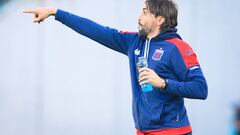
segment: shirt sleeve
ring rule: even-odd
[[[170,59],[171,66],[175,75],[176,75],[178,79],[176,80],[166,79],[167,83],[166,92],[175,95],[188,98],[197,99],[206,99],[208,94],[208,90],[207,83],[199,64],[197,60],[196,54],[193,51],[188,45],[181,45],[181,48],[178,47],[174,47],[171,54]]]
[[[118,30],[100,25],[95,22],[85,18],[72,14],[62,10],[58,9],[55,18],[56,20],[64,24],[72,29],[78,33],[87,37],[107,47],[116,51],[124,54],[127,55],[128,51],[128,44],[129,38],[130,38],[137,34],[136,33],[132,33],[120,32]]]

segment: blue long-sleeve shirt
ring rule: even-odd
[[[125,55],[129,58],[130,71],[131,75],[131,81],[133,101],[132,103],[133,115],[136,128],[143,131],[148,130],[154,130],[170,128],[178,128],[190,125],[184,104],[184,98],[201,99],[206,99],[208,92],[207,84],[197,59],[196,55],[190,46],[182,40],[180,36],[176,33],[178,29],[172,28],[162,33],[150,40],[143,38],[137,33],[122,32],[109,27],[105,27],[85,18],[80,17],[62,10],[57,10],[55,18],[57,20],[69,27],[80,34],[85,36],[107,47]],[[160,77],[166,79],[167,85],[165,89],[155,88],[150,92],[142,92],[141,87],[138,82],[138,75],[137,63],[138,58],[145,54],[147,54],[148,64],[149,68],[153,69]]]

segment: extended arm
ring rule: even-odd
[[[128,49],[128,41],[136,35],[136,33],[123,33],[118,31],[118,30],[107,27],[100,25],[97,23],[88,19],[75,15],[59,9],[57,10],[53,8],[37,8],[32,10],[22,11],[25,13],[33,13],[35,16],[33,22],[37,22],[39,23],[43,21],[50,16],[55,16],[55,19],[64,24],[67,26],[80,34],[85,36],[95,41],[96,41],[105,46],[116,51],[124,54],[127,55]]]

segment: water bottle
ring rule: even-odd
[[[138,69],[146,67],[148,67],[147,59],[144,57],[140,57],[139,56],[137,65]],[[143,92],[149,92],[153,90],[152,84],[148,83],[144,84],[142,84],[141,87]]]

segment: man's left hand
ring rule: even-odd
[[[147,68],[140,68],[139,71],[139,81],[140,85],[148,83],[150,83],[154,86],[153,87],[164,89],[166,85],[166,84],[165,80],[157,75],[154,70]]]

